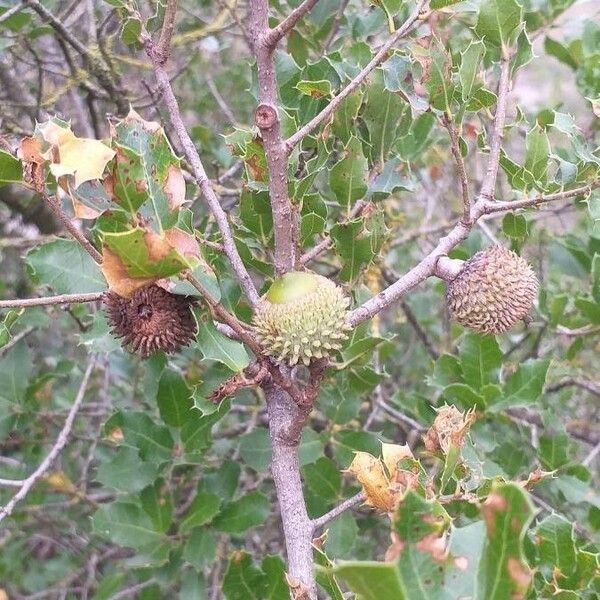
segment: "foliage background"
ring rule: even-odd
[[[397,566],[410,598],[509,598],[519,574],[502,573],[493,591],[487,589],[496,551],[505,550],[533,571],[527,598],[597,598],[600,501],[598,494],[598,334],[600,330],[600,193],[484,218],[450,256],[463,259],[489,244],[502,243],[528,257],[543,285],[531,323],[497,339],[471,334],[451,323],[443,307],[444,283],[432,278],[375,318],[357,327],[340,360],[344,368],[328,370],[299,450],[309,516],[318,517],[361,489],[345,471],[357,450],[380,456],[380,441],[409,444],[425,470],[423,487],[434,487],[435,502],[411,493],[404,504],[411,516],[435,513],[442,504],[451,516],[450,557],[468,557],[468,576],[444,557],[444,579],[432,549],[413,548],[424,534],[403,512],[409,549]],[[270,447],[262,390],[242,390],[216,408],[206,401],[207,393],[250,361],[245,347],[222,336],[203,312],[197,342],[176,357],[156,356],[144,362],[122,351],[94,303],[2,312],[0,363],[0,478],[24,479],[46,455],[73,401],[91,352],[98,362],[67,449],[0,530],[0,587],[9,598],[287,598],[280,521],[269,471]],[[409,270],[460,216],[460,186],[442,117],[447,109],[462,132],[460,143],[470,181],[476,186],[485,172],[487,132],[495,101],[498,48],[477,2],[464,2],[435,12],[348,100],[322,134],[308,137],[290,162],[291,194],[301,206],[301,240],[307,251],[328,233],[334,243],[309,266],[343,283],[358,305]],[[507,18],[503,31],[518,32],[518,69],[511,93],[497,196],[502,201],[576,186],[597,179],[600,27],[593,3],[547,0],[524,3],[522,20],[517,2],[496,0],[486,9]],[[140,50],[138,22],[119,7],[125,2],[47,2],[41,3],[120,76],[120,88],[113,94],[102,86],[92,66],[28,6],[0,24],[0,69],[3,140],[11,147],[51,113],[70,121],[77,135],[102,139],[110,134],[105,114],[122,114],[128,102],[146,119],[162,121],[177,156],[183,155],[163,113],[150,65]],[[243,2],[182,2],[169,70],[190,132],[231,220],[239,250],[258,283],[272,277],[272,229],[264,152],[253,128],[257,81],[243,26],[248,6]],[[389,18],[401,24],[412,7],[390,0],[374,3],[320,1],[276,53],[283,130],[287,136],[317,113],[389,35]],[[15,184],[0,187],[2,297],[102,291],[107,286],[100,271],[78,245],[63,235],[59,224],[38,196]],[[322,549],[336,564],[341,583],[368,598],[385,598],[377,588],[391,566],[353,562],[381,560],[390,540],[389,520],[369,507],[356,507],[331,522]],[[450,459],[425,453],[421,436],[445,403],[479,411],[449,484],[440,480]],[[194,200],[190,208],[208,270],[225,306],[247,321],[251,312],[218,247],[220,236],[203,202]],[[506,539],[499,541],[475,498],[485,498],[493,488],[516,512],[495,525]],[[273,20],[285,16],[296,3],[272,2]],[[138,3],[144,18],[154,13],[153,3]],[[0,499],[5,505],[14,490],[1,486]],[[181,419],[180,407],[199,408]],[[198,193],[188,180],[188,200]],[[84,221],[96,236],[98,223]]]

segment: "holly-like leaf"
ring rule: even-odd
[[[243,496],[238,500],[232,502],[225,506],[214,523],[217,530],[229,533],[243,533],[252,527],[256,527],[264,522],[270,511],[270,507],[269,502],[265,496],[259,492],[252,492]]]
[[[74,187],[76,188],[86,181],[101,179],[107,164],[115,155],[115,151],[102,142],[94,139],[76,137],[69,126],[55,119],[50,119],[45,123],[37,126],[36,130],[40,133],[44,140],[50,144],[50,148],[44,155],[50,162],[50,171],[57,178],[68,175],[74,177]]]
[[[474,30],[477,36],[481,38],[484,42],[498,47],[503,46],[510,47],[516,39],[519,28],[522,22],[522,6],[515,0],[488,0],[481,4],[476,25]]]
[[[149,230],[138,227],[131,230],[116,233],[106,232],[102,234],[103,244],[103,258],[102,271],[112,290],[125,297],[129,296],[138,288],[158,279],[174,275],[190,266],[190,262],[174,247],[178,240],[173,237],[177,230],[173,229],[165,235],[161,235]]]
[[[0,186],[16,183],[22,183],[23,179],[23,174],[21,162],[16,158],[4,150],[0,150]]]
[[[194,404],[192,398],[190,389],[181,375],[173,370],[166,369],[162,374],[159,382],[157,396],[157,402],[162,420],[167,424],[177,427],[183,426],[186,422],[196,417],[191,412],[194,408]]]
[[[494,486],[482,508],[482,513],[486,524],[487,534],[478,568],[477,589],[476,597],[488,600],[504,600],[508,598],[525,597],[531,583],[532,573],[524,558],[523,551],[523,541],[526,530],[533,516],[533,507],[527,494],[520,485],[509,483],[502,483]]]
[[[244,346],[240,343],[227,337],[218,331],[212,321],[207,319],[202,319],[199,324],[199,328],[197,338],[198,347],[206,359],[219,361],[225,365],[232,371],[237,372],[241,371],[249,365],[249,357]]]
[[[127,116],[115,126],[112,143],[116,153],[111,183],[113,198],[138,221],[136,216],[138,211],[148,220],[152,228],[159,233],[174,226],[178,218],[178,209],[185,200],[185,185],[179,165],[179,161],[173,152],[162,128],[158,123],[146,121],[132,110]]]
[[[41,283],[49,286],[58,294],[99,292],[106,289],[106,283],[99,267],[90,256],[77,242],[70,240],[57,239],[38,246],[27,254],[26,261],[34,278]]]
[[[331,168],[329,179],[330,186],[340,204],[347,209],[356,201],[362,198],[365,194],[367,190],[367,162],[364,156],[361,141],[356,137],[352,135],[344,151],[344,157],[335,165]]]

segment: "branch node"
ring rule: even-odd
[[[255,122],[257,126],[260,130],[270,129],[276,125],[278,117],[277,111],[274,107],[268,104],[263,103],[258,106],[255,112]]]

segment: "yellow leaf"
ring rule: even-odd
[[[54,491],[67,494],[72,494],[77,491],[76,487],[66,474],[64,471],[55,471],[47,474],[44,478],[44,480],[50,488]]]
[[[409,458],[413,459],[414,455],[408,445],[403,445],[382,443],[382,455],[383,461],[387,469],[390,479],[394,479],[397,471],[397,463],[404,458]]]
[[[150,283],[154,282],[157,278],[133,278],[128,275],[127,270],[120,257],[104,245],[102,252],[103,260],[101,269],[110,289],[119,295],[126,298],[131,297],[136,290]]]
[[[101,179],[106,165],[114,156],[115,152],[101,141],[89,138],[77,138],[70,128],[62,127],[51,120],[38,127],[44,138],[50,145],[50,149],[43,155],[46,159],[51,161],[50,168],[51,173],[57,178],[69,175],[74,176],[74,187],[76,188],[84,182],[97,179]]]
[[[390,482],[384,470],[383,462],[366,452],[356,452],[353,461],[347,471],[354,474],[363,487],[367,498],[366,503],[387,512],[393,510],[395,505],[395,499],[390,487]]]
[[[181,169],[175,165],[169,165],[167,174],[167,178],[163,190],[168,199],[169,205],[173,211],[183,205],[186,201],[185,196],[186,189],[185,182]]]

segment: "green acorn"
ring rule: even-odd
[[[323,276],[308,272],[289,272],[274,282],[268,291],[261,299],[255,309],[254,320],[259,342],[266,354],[290,365],[296,365],[299,361],[308,366],[312,359],[325,358],[340,350],[351,328],[346,322],[347,310],[350,300],[336,284]]]
[[[506,332],[527,316],[537,295],[539,284],[534,271],[526,261],[515,253],[501,246],[495,246],[479,252],[465,262],[458,274],[447,284],[446,303],[454,319],[466,327],[481,333],[496,334]]]

